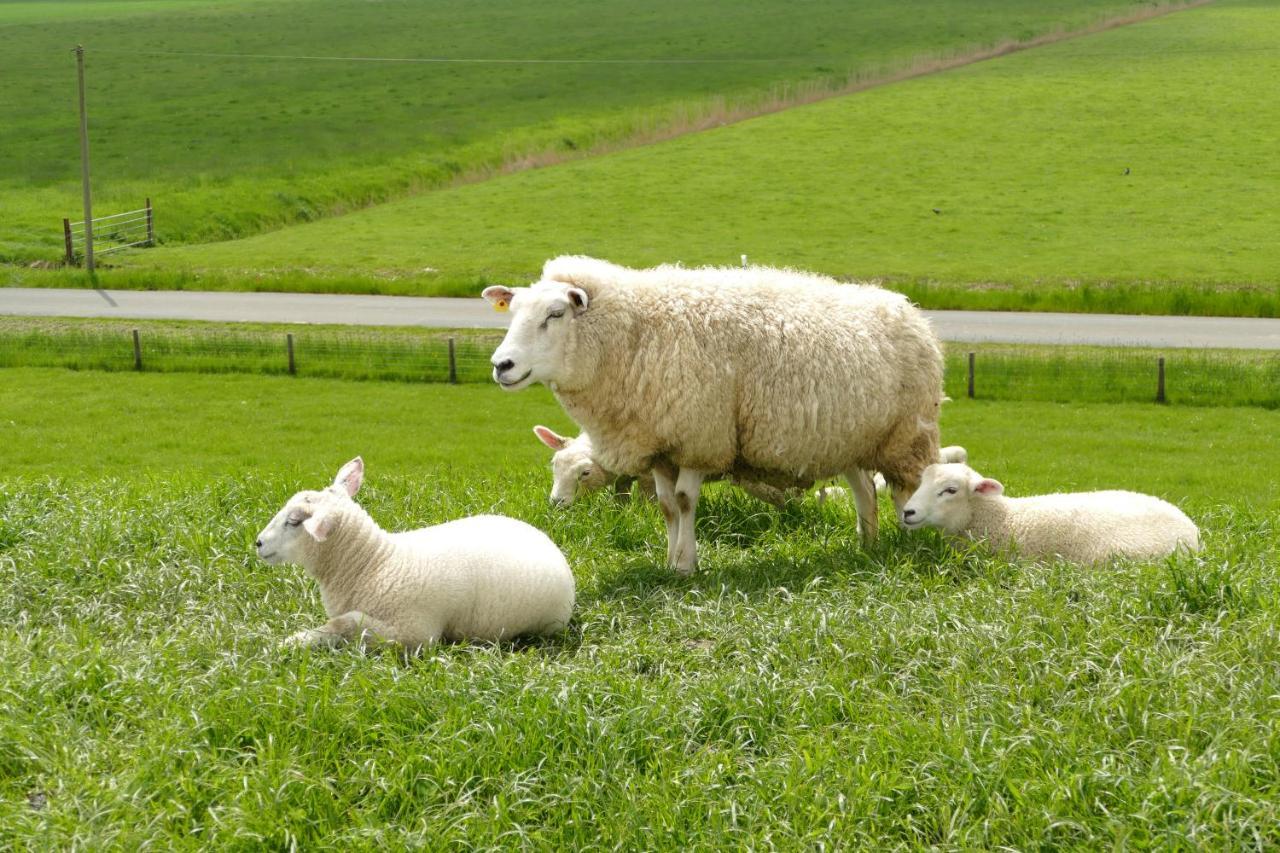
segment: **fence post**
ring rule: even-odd
[[[132,336],[134,355],[134,364],[135,370],[140,371],[143,369],[139,330],[135,329],[132,332]]]
[[[296,370],[294,350],[294,341],[292,333],[286,333],[286,339],[288,370],[289,375],[296,375]]]
[[[63,218],[64,238],[66,262],[68,266],[74,265],[74,253],[72,233],[70,221],[68,218]]]
[[[451,337],[448,340],[449,384],[457,384],[456,356],[455,349],[455,338]]]
[[[969,352],[967,361],[968,365],[967,390],[967,396],[972,400],[975,396],[975,352]]]
[[[146,200],[145,209],[147,241],[147,246],[154,246],[153,208],[149,196]]]
[[[1159,357],[1157,362],[1158,372],[1156,400],[1157,403],[1166,403],[1165,374],[1165,357]]]

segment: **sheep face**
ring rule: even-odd
[[[550,383],[560,380],[566,361],[566,351],[574,333],[573,320],[587,308],[588,298],[585,291],[561,282],[541,281],[528,288],[513,289],[497,286],[486,287],[482,295],[499,310],[511,309],[512,317],[508,332],[491,358],[494,379],[504,390],[517,391],[537,382]]]
[[[568,507],[579,492],[585,493],[604,487],[608,483],[606,473],[591,457],[592,448],[589,438],[584,435],[573,438],[561,436],[544,426],[534,426],[534,434],[546,445],[556,451],[552,458],[553,483],[550,499],[556,507]]]
[[[255,542],[257,555],[270,565],[291,563],[307,565],[327,538],[334,532],[342,516],[342,509],[351,502],[362,481],[363,463],[359,456],[341,468],[332,485],[323,491],[303,491],[294,495],[259,534]]]
[[[921,484],[902,509],[903,525],[913,529],[925,526],[936,527],[953,534],[961,532],[968,527],[972,518],[972,500],[999,496],[1003,491],[1002,485],[997,481],[984,477],[963,463],[932,464],[923,471]]]

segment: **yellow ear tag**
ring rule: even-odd
[[[498,312],[504,312],[508,310],[509,304],[507,300],[503,299],[494,302],[494,310]]]

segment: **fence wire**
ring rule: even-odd
[[[0,323],[0,367],[43,366],[88,370],[168,372],[247,373],[382,381],[484,383],[491,382],[490,356],[503,337],[501,332],[453,333],[431,330],[315,329],[303,327],[290,331],[249,327],[137,327],[137,350],[132,327],[92,325],[14,319]],[[1240,405],[1280,408],[1280,352],[1233,350],[1168,350],[951,344],[946,349],[945,392],[955,400],[969,396],[969,352],[973,353],[973,396],[980,400],[1027,400],[1061,402],[1156,402],[1160,395],[1160,358],[1164,361],[1164,402],[1180,405],[1209,406]]]

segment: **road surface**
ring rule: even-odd
[[[479,298],[434,298],[355,295],[173,291],[111,291],[80,289],[0,288],[0,315],[199,320],[207,321],[420,326],[455,328],[505,328],[508,316],[495,312]],[[1280,349],[1280,319],[1169,317],[1124,315],[957,311],[926,311],[943,341],[1213,348]]]

